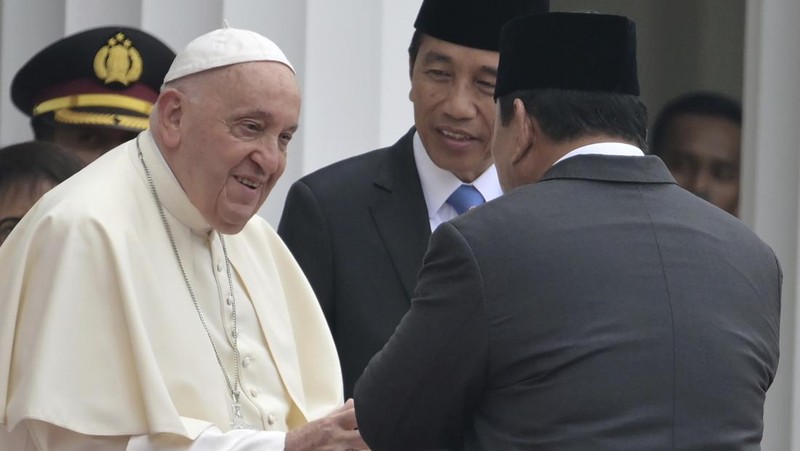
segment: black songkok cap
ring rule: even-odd
[[[134,131],[147,129],[149,113],[158,95],[163,80],[176,54],[157,38],[140,30],[121,26],[90,29],[68,36],[53,43],[36,54],[16,73],[11,85],[11,97],[18,109],[28,116],[44,118],[66,124],[89,125]]]
[[[588,13],[549,13],[522,17],[509,22],[502,30],[500,42],[500,55],[494,99],[519,90],[544,89],[552,88],[557,89],[604,92],[639,95],[636,53],[636,24],[626,17]]]
[[[430,36],[452,43],[472,48],[494,51],[498,51],[501,27],[511,19],[533,13],[546,13],[549,9],[549,0],[424,0],[414,24],[415,29]]]

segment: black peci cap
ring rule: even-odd
[[[430,36],[452,43],[472,48],[494,51],[498,51],[499,45],[500,30],[505,23],[514,18],[534,13],[543,13],[549,11],[549,0],[424,0],[414,24],[415,29]]]
[[[550,13],[522,17],[511,21],[503,28],[500,43],[500,55],[494,99],[515,91],[552,88],[569,90],[598,91],[624,94],[639,95],[636,52],[636,32],[635,23],[625,17],[590,13]]]
[[[157,96],[164,77],[175,56],[174,52],[157,38],[141,30],[119,26],[89,29],[66,37],[46,47],[30,59],[16,74],[11,85],[12,102],[25,114],[35,118],[45,118],[60,123],[78,125],[88,125],[135,131],[147,128],[147,119]]]

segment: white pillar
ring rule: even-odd
[[[0,133],[2,145],[28,140],[33,136],[30,130],[28,117],[22,114],[12,103],[10,93],[10,86],[14,76],[21,66],[36,53],[46,46],[64,35],[65,25],[65,4],[59,1],[43,0],[28,0],[24,1],[3,1],[0,22]]]
[[[798,294],[798,273],[800,190],[800,55],[797,51],[800,33],[796,25],[800,19],[800,2],[793,0],[750,1],[747,6],[745,65],[742,195],[742,217],[775,251],[782,265],[784,275],[781,326],[781,353],[778,374],[768,394],[765,410],[764,450],[800,451],[800,367],[800,338],[796,330],[799,323],[797,304]]]
[[[160,39],[176,52],[180,51],[189,41],[202,34],[217,28],[221,25],[222,15],[222,6],[219,0],[202,1],[194,0],[140,0],[141,6],[141,19],[139,27]]]
[[[342,159],[393,143],[413,124],[413,115],[407,97],[409,88],[407,48],[413,29],[413,22],[421,0],[399,2],[390,0],[306,0],[305,4],[303,29],[306,35],[288,41],[302,44],[296,54],[286,53],[297,67],[303,93],[303,101],[300,131],[290,146],[286,172],[260,212],[273,225],[277,225],[289,186],[301,176]],[[272,31],[278,32],[281,28],[277,25]]]
[[[413,24],[423,0],[405,0],[400,2],[391,0],[382,0],[383,8],[381,14],[382,25],[381,30],[380,91],[380,99],[379,112],[380,116],[379,145],[384,146],[392,144],[413,125],[413,108],[408,96],[410,88],[408,49],[414,30]]]
[[[141,22],[141,2],[134,0],[64,0],[65,8],[64,26],[65,35],[73,34],[80,31],[103,26],[118,25],[133,27],[139,27]]]

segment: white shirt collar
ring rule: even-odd
[[[450,172],[438,167],[430,158],[417,132],[413,138],[414,157],[428,211],[429,219],[432,219],[447,209],[452,210],[452,215],[448,214],[445,220],[455,218],[457,215],[450,205],[445,203],[447,199],[463,182]],[[471,183],[482,195],[487,202],[500,196],[503,193],[498,180],[495,166],[492,165]]]
[[[596,143],[580,147],[569,152],[556,161],[554,165],[566,159],[579,155],[595,154],[596,155],[629,156],[645,156],[642,150],[635,146],[628,144],[616,142],[605,142],[603,143]]]

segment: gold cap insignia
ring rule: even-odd
[[[94,58],[94,69],[96,76],[107,84],[114,82],[118,82],[126,86],[136,81],[141,77],[142,71],[142,59],[138,51],[132,44],[131,40],[127,38],[121,31],[109,39],[107,44],[99,49]]]

